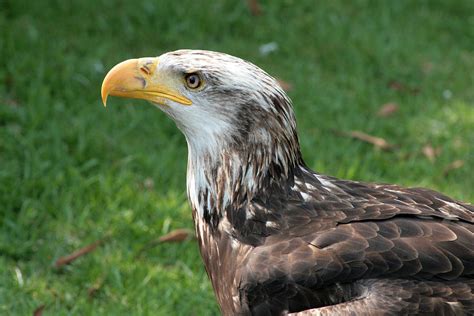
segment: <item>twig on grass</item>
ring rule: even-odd
[[[44,310],[46,306],[45,304],[42,304],[33,311],[33,316],[42,316]]]
[[[452,171],[458,169],[464,166],[464,160],[456,160],[446,166],[443,171],[443,176],[449,175],[448,174]]]
[[[70,264],[77,259],[93,251],[99,246],[105,242],[108,238],[109,237],[107,237],[100,240],[98,240],[86,246],[75,251],[69,255],[58,258],[55,263],[55,268],[60,268],[66,265]]]
[[[333,129],[332,131],[337,135],[342,136],[349,137],[366,142],[371,144],[375,147],[386,151],[390,151],[394,149],[395,149],[395,145],[391,144],[384,139],[379,137],[373,136],[360,131],[342,131]]]
[[[259,0],[247,0],[247,3],[250,11],[253,16],[260,16],[262,13],[260,5],[258,1]]]
[[[390,103],[386,103],[381,106],[377,113],[377,116],[382,117],[387,117],[391,116],[399,110],[399,108],[398,104],[393,102],[388,102]]]
[[[153,248],[159,244],[169,242],[181,242],[187,240],[195,239],[195,236],[193,231],[189,229],[185,229],[181,228],[182,229],[177,229],[170,232],[156,239],[152,240],[147,243],[138,251],[136,256],[134,257],[139,257],[143,254],[142,253],[152,248]]]

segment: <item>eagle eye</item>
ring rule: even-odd
[[[191,89],[196,89],[200,87],[202,82],[200,76],[196,73],[185,74],[185,79],[187,87]]]

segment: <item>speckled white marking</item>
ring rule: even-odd
[[[300,192],[301,195],[304,200],[307,201],[311,200],[311,196],[304,192]]]
[[[462,212],[466,212],[466,209],[460,205],[457,204],[452,202],[447,201],[440,199],[436,199],[446,204],[447,205],[443,206],[440,208],[439,209],[444,215],[450,218],[455,219],[459,217],[450,213],[452,209]]]
[[[276,223],[271,221],[268,221],[265,223],[266,227],[278,229],[279,227],[280,226]]]
[[[316,177],[321,183],[328,191],[332,191],[334,189],[338,189],[338,187],[336,186],[331,182],[318,175],[316,175]]]

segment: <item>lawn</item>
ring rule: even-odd
[[[108,69],[124,59],[156,55],[179,48],[200,48],[226,52],[254,62],[275,76],[291,84],[290,96],[294,101],[303,154],[308,165],[320,172],[344,178],[432,188],[466,201],[474,201],[474,1],[310,1],[260,1],[261,15],[251,15],[246,1],[52,1],[2,0],[0,9],[0,314],[29,315],[43,305],[43,315],[218,315],[218,309],[194,240],[149,246],[159,237],[175,229],[194,227],[185,194],[186,142],[172,122],[146,102],[111,98],[106,109],[100,103],[100,84]],[[391,151],[380,150],[369,144],[339,134],[355,129],[382,138],[397,146]],[[105,240],[96,250],[59,269],[53,265],[56,260],[99,240]],[[387,117],[379,117],[376,112],[386,103],[396,104],[399,109]],[[259,47],[273,42],[277,49],[267,54],[261,54]]]

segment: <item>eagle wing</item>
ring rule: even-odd
[[[240,293],[253,313],[274,314],[283,311],[300,311],[329,305],[350,310],[355,308],[353,300],[357,298],[360,309],[368,308],[367,304],[384,304],[379,307],[388,311],[406,312],[410,310],[432,310],[445,301],[468,309],[474,298],[470,290],[473,286],[472,279],[467,283],[474,273],[474,257],[473,206],[455,201],[437,192],[424,189],[413,188],[407,189],[392,185],[378,185],[339,180],[327,177],[318,184],[313,181],[308,191],[308,182],[304,183],[306,191],[300,188],[300,198],[293,197],[271,226],[278,226],[277,233],[267,236],[262,244],[254,248],[238,271],[238,277],[241,281]],[[405,293],[410,293],[402,303],[398,298]]]

